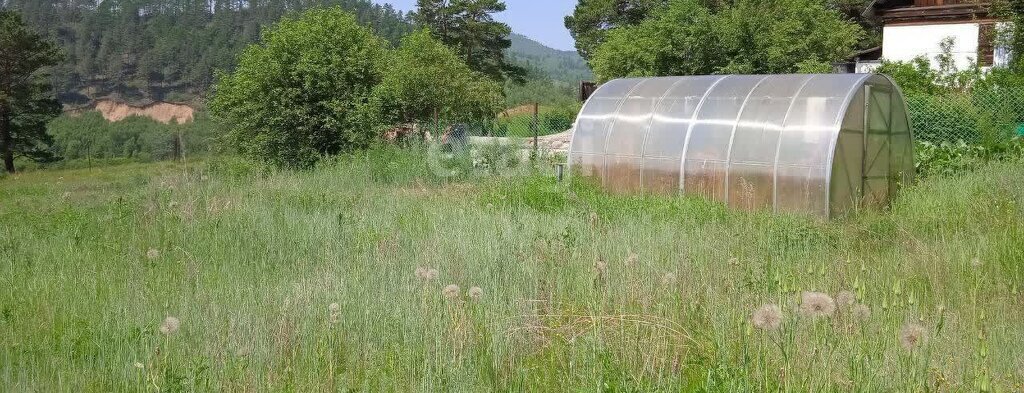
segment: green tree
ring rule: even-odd
[[[525,80],[525,70],[507,59],[505,53],[511,46],[510,34],[511,30],[508,25],[494,20],[492,14],[506,10],[504,2],[497,0],[418,0],[416,12],[412,18],[419,27],[429,29],[437,39],[452,48],[470,68],[500,82],[507,80],[521,82]]]
[[[451,49],[432,37],[431,33],[424,29],[413,33],[403,39],[400,46],[390,56],[381,83],[376,89],[376,94],[384,110],[385,117],[390,124],[431,120],[436,114],[447,120],[468,120],[492,118],[502,109],[503,98],[501,85],[471,70]]]
[[[565,17],[564,22],[566,27],[575,40],[577,50],[582,57],[589,61],[594,52],[600,44],[604,42],[607,32],[615,28],[633,26],[642,22],[657,8],[664,6],[669,0],[580,0],[574,10],[573,14]]]
[[[19,155],[37,161],[52,159],[48,146],[53,141],[46,133],[46,123],[60,114],[60,106],[50,93],[52,89],[45,82],[44,69],[58,64],[61,57],[56,45],[28,28],[17,13],[9,10],[0,10],[0,151],[5,171],[15,172],[14,159]]]
[[[339,8],[312,9],[296,17],[287,17],[266,31],[260,41],[244,50],[234,73],[220,75],[210,103],[210,112],[230,127],[225,140],[243,154],[281,166],[294,167],[309,167],[321,157],[368,146],[380,130],[379,103],[371,97],[373,89],[380,83],[381,75],[379,68],[386,53],[385,43],[366,28],[358,24],[353,16]]]
[[[740,0],[711,7],[698,0],[672,0],[667,7],[659,9],[639,24],[612,29],[593,54],[591,63],[599,79],[605,80],[626,76],[684,75],[734,73],[786,73],[821,69],[822,64],[842,58],[851,53],[865,33],[859,26],[842,18],[838,12],[825,6],[818,0]]]

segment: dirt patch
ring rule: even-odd
[[[99,111],[105,119],[111,122],[119,121],[131,116],[138,116],[147,117],[161,123],[168,124],[172,122],[179,124],[188,123],[194,121],[194,109],[188,105],[163,102],[159,102],[143,106],[134,106],[109,100],[101,100],[96,103],[95,110]]]

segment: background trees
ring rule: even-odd
[[[18,14],[8,10],[0,10],[0,155],[6,172],[15,172],[14,159],[18,155],[34,160],[47,160],[53,157],[47,148],[52,141],[46,133],[46,123],[60,113],[60,106],[51,94],[51,89],[44,80],[43,70],[58,63],[61,55],[55,45],[27,27]]]
[[[831,62],[850,54],[865,34],[856,23],[845,20],[839,12],[816,0],[737,0],[729,4],[710,6],[699,0],[673,0],[667,6],[654,9],[647,18],[639,23],[610,30],[591,55],[590,62],[600,80],[626,76],[691,75],[726,73],[783,73],[803,71],[820,71]]]
[[[383,67],[383,78],[375,93],[382,106],[385,117],[391,124],[430,120],[436,115],[447,120],[475,120],[492,118],[504,108],[500,85],[469,68],[452,50],[434,38],[428,30],[420,30],[404,38],[398,48],[388,56],[387,67]]]
[[[470,68],[497,81],[511,80],[521,82],[525,80],[526,72],[523,68],[509,61],[505,52],[511,45],[510,35],[511,31],[508,25],[494,20],[491,14],[504,11],[506,7],[503,1],[497,0],[417,0],[417,12],[412,16],[417,26],[430,30],[436,38],[453,49]]]
[[[656,9],[667,4],[669,0],[579,0],[573,14],[565,17],[565,25],[575,40],[577,50],[582,57],[589,60],[598,46],[604,42],[607,32],[618,27],[633,26],[643,21]]]
[[[432,37],[428,30],[420,30],[404,38],[397,49],[391,51],[384,41],[362,26],[348,13],[337,7],[308,11],[296,17],[287,17],[265,32],[261,41],[244,50],[234,73],[222,75],[215,86],[209,109],[230,128],[225,139],[240,153],[278,166],[308,167],[324,156],[366,147],[388,127],[401,123],[430,120],[436,115],[450,121],[493,118],[503,107],[502,85],[470,69],[453,50]]]

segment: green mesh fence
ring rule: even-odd
[[[1013,89],[987,89],[970,93],[935,95],[908,94],[906,98],[911,121],[914,127],[915,136],[917,140],[937,143],[962,141],[972,143],[1010,138],[1016,135],[1024,135],[1024,91]]]

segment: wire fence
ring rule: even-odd
[[[969,93],[941,94],[942,95],[910,94],[906,96],[909,115],[917,140],[936,143],[964,141],[971,144],[1009,138],[1024,134],[1024,91],[1013,89],[988,89]]]

